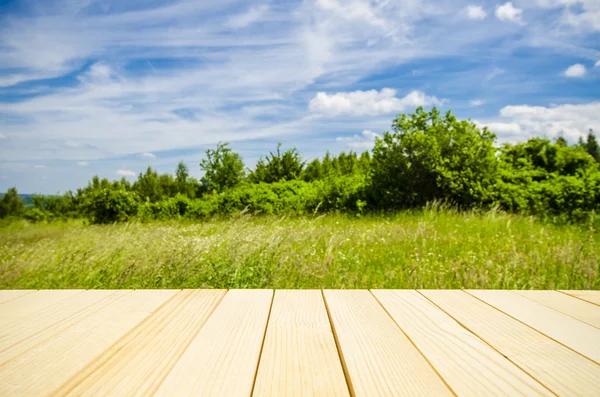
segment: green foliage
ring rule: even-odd
[[[486,129],[480,129],[470,121],[459,121],[449,112],[443,115],[435,108],[428,112],[420,108],[410,115],[400,115],[393,121],[391,133],[387,132],[376,143],[372,152],[342,152],[337,155],[329,153],[306,164],[295,147],[281,152],[281,144],[265,158],[261,158],[246,180],[242,158],[231,150],[227,143],[219,143],[215,149],[209,149],[200,164],[204,174],[200,182],[190,176],[190,169],[180,161],[173,174],[161,174],[149,167],[132,183],[123,177],[120,181],[112,181],[94,176],[87,186],[62,195],[30,197],[33,208],[25,208],[15,188],[11,189],[0,200],[0,217],[22,217],[34,223],[69,218],[85,218],[92,223],[107,223],[137,219],[144,221],[178,219],[204,220],[216,216],[240,213],[273,215],[342,212],[363,216],[368,212],[423,208],[432,203],[441,203],[461,210],[497,207],[502,210],[545,218],[560,222],[587,222],[591,219],[600,221],[600,172],[599,165],[600,149],[593,131],[572,147],[561,135],[554,143],[547,139],[533,138],[525,142],[494,147],[495,135]]]
[[[88,198],[85,209],[90,219],[93,223],[104,224],[109,223],[126,221],[137,215],[138,205],[138,197],[136,193],[127,191],[121,188],[117,188],[109,189],[101,188],[95,190]]]
[[[501,208],[515,212],[544,216],[558,216],[563,215],[570,220],[585,220],[591,212],[597,211],[600,203],[600,174],[597,163],[581,145],[570,147],[559,141],[552,143],[549,139],[533,138],[525,142],[512,145],[505,143],[500,152],[500,177],[495,189],[496,201]]]
[[[600,162],[600,146],[598,143],[594,133],[590,128],[585,145],[585,148],[588,154],[593,157],[596,162]]]
[[[419,207],[433,201],[445,200],[462,208],[468,208],[487,204],[491,198],[490,189],[496,177],[497,163],[494,145],[495,135],[486,129],[481,130],[471,121],[458,121],[449,111],[443,118],[437,109],[427,112],[420,108],[410,116],[402,115],[393,121],[393,133],[385,132],[383,138],[377,140],[373,153],[371,197],[377,207],[389,209]]]
[[[201,161],[200,167],[205,173],[201,180],[202,185],[206,191],[215,191],[220,192],[238,185],[245,179],[244,165],[241,156],[233,151],[228,147],[228,143],[218,143],[216,150],[208,149],[206,152],[206,158]]]
[[[305,164],[296,148],[289,149],[282,153],[280,152],[281,144],[279,142],[276,153],[271,152],[267,158],[260,158],[257,163],[254,171],[249,174],[249,181],[253,183],[271,183],[299,179]]]
[[[25,205],[23,201],[20,197],[15,187],[7,189],[9,190],[4,194],[0,200],[0,218],[13,217],[19,216],[23,213]]]

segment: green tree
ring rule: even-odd
[[[585,147],[586,150],[588,154],[589,154],[593,157],[596,162],[600,162],[600,147],[594,133],[592,129],[590,129],[586,140]]]
[[[215,150],[210,149],[206,150],[206,158],[201,161],[200,167],[205,173],[201,180],[204,189],[208,191],[215,191],[220,192],[238,185],[245,179],[244,164],[240,155],[234,152],[229,148],[228,143],[219,143]]]
[[[303,179],[308,182],[319,180],[323,178],[323,172],[321,162],[318,158],[316,158],[308,164],[303,173]]]
[[[262,182],[269,183],[299,179],[305,164],[296,148],[289,149],[281,154],[281,143],[278,143],[276,153],[272,152],[265,158],[260,158],[257,163],[254,171],[250,173],[249,180],[254,183],[258,183]]]
[[[20,197],[16,188],[17,187],[12,187],[4,194],[0,200],[0,218],[4,218],[10,216],[18,216],[22,214],[24,210],[24,202]]]
[[[495,135],[485,128],[481,130],[471,121],[459,121],[449,112],[444,116],[435,108],[428,112],[419,107],[415,113],[409,116],[403,114],[393,121],[393,133],[385,132],[383,138],[378,139],[373,150],[371,186],[372,199],[382,208],[398,208],[420,206],[435,200],[445,200],[462,207],[470,207],[488,203],[492,197],[491,189],[496,178],[497,162],[494,145]]]

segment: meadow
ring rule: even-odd
[[[543,289],[600,289],[600,254],[599,235],[592,225],[557,225],[522,216],[493,211],[481,212],[461,212],[431,207],[392,214],[362,216],[337,214],[294,216],[253,216],[246,214],[203,221],[130,222],[105,225],[89,225],[80,220],[36,224],[25,220],[14,221],[0,228],[0,289],[88,288],[446,288]]]

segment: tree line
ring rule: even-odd
[[[400,114],[393,122],[391,131],[378,138],[372,151],[332,154],[307,162],[294,147],[283,151],[280,143],[276,149],[260,159],[252,170],[246,168],[241,156],[224,143],[206,151],[199,165],[204,174],[199,180],[190,176],[188,167],[181,161],[173,174],[159,174],[150,167],[132,183],[124,178],[114,182],[94,176],[87,186],[59,196],[34,196],[32,208],[25,208],[15,188],[10,188],[0,201],[0,217],[23,217],[32,221],[45,221],[60,218],[87,218],[93,223],[108,223],[132,220],[199,219],[242,211],[255,214],[310,213],[333,211],[356,213],[391,211],[422,207],[432,202],[442,202],[460,209],[481,209],[498,208],[504,211],[579,222],[595,215],[600,203],[600,148],[593,131],[571,146],[562,136],[553,141],[546,138],[532,138],[524,142],[497,146],[497,136],[486,128],[480,128],[469,120],[459,120],[449,112],[443,114],[435,108],[428,112],[419,107],[413,114]]]

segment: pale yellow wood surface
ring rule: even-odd
[[[518,290],[513,291],[529,299],[537,302],[595,327],[600,329],[600,306],[596,305],[556,291],[538,290]]]
[[[555,393],[562,396],[600,396],[600,366],[533,329],[497,310],[485,303],[462,291],[438,290],[422,290],[421,293],[431,300],[470,331],[478,336]]]
[[[176,291],[168,290],[156,291],[141,290],[137,291],[126,291],[108,305],[89,316],[76,323],[72,323],[65,329],[0,367],[0,396],[38,396],[55,395],[52,391],[59,387],[97,358],[162,304],[174,295]],[[95,291],[87,291],[78,299],[84,299],[87,294],[94,295]],[[153,359],[160,361],[160,356]]]
[[[600,291],[596,290],[561,290],[560,292],[564,293],[592,303],[600,306]]]
[[[229,290],[215,311],[205,324],[157,391],[158,396],[178,397],[189,396],[222,396],[233,397],[242,396],[247,397],[251,394],[267,324],[273,294],[273,290]]]
[[[37,312],[60,302],[77,294],[81,294],[85,290],[41,290],[21,296],[17,299],[6,302],[0,306],[0,329],[16,321],[33,315]]]
[[[25,295],[26,295],[36,291],[34,290],[0,290],[0,304],[13,300]]]
[[[451,396],[451,392],[425,359],[384,310],[368,290],[325,290],[324,294],[334,329],[352,388],[356,396],[400,396],[404,395],[417,396]]]
[[[226,290],[185,290],[179,292],[158,310],[142,322],[131,332],[112,346],[106,352],[89,364],[73,378],[53,394],[60,396],[64,395],[81,396],[152,396],[194,338],[224,296]]]
[[[600,364],[600,330],[594,327],[524,297],[512,291],[492,290],[468,290],[467,292],[488,303],[520,321],[593,360]]]
[[[473,334],[461,326],[453,319],[416,291],[412,290],[372,290],[372,292],[402,329],[429,361],[455,393],[461,396],[553,396],[550,392],[539,383]]]
[[[349,393],[322,295],[321,290],[276,290],[262,354],[260,360],[253,396],[348,396]]]
[[[7,327],[0,328],[0,366],[21,354],[56,335],[71,326],[96,313],[99,310],[131,292],[126,290],[119,291],[109,290],[90,290],[83,294],[75,295],[40,311],[34,315],[12,323]]]

